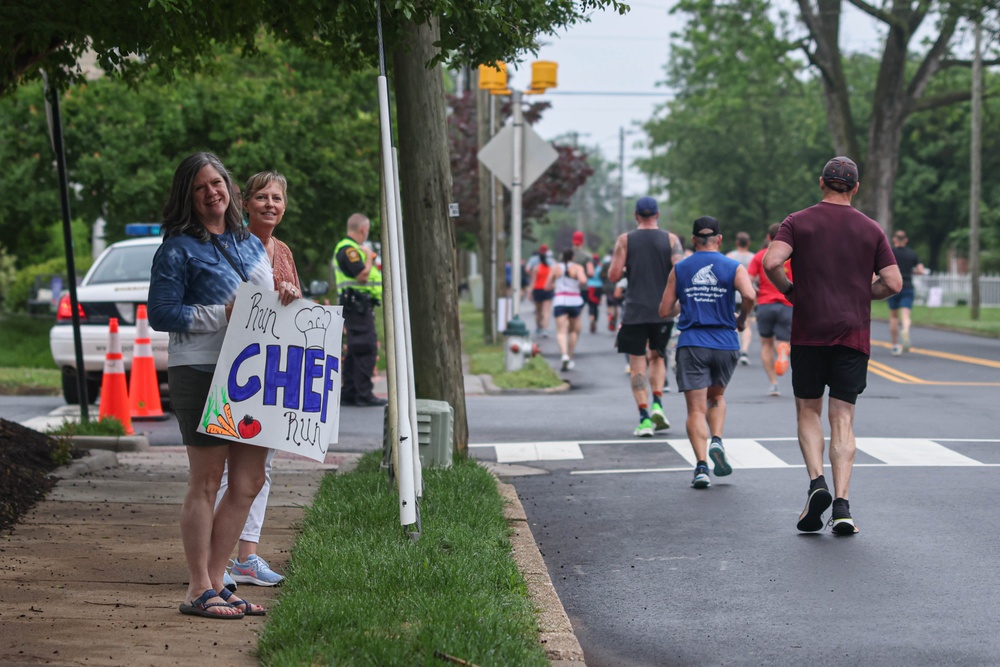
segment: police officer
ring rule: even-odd
[[[334,268],[340,304],[344,307],[345,331],[347,351],[343,361],[341,405],[370,406],[384,406],[388,401],[374,396],[372,378],[377,358],[378,342],[374,316],[374,307],[380,304],[382,292],[382,278],[380,270],[374,264],[375,253],[362,245],[367,241],[370,229],[370,219],[359,213],[355,213],[347,220],[347,236],[336,245],[334,252]]]

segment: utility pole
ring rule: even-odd
[[[972,117],[970,159],[970,240],[969,244],[971,288],[971,320],[978,320],[980,316],[980,264],[979,259],[980,237],[981,140],[982,118],[982,84],[981,21],[977,21],[974,29],[975,41],[975,51],[972,72]]]
[[[618,198],[617,225],[621,234],[628,230],[625,228],[624,215],[624,158],[625,136],[625,128],[621,125],[619,136],[619,196]]]

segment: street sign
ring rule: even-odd
[[[513,125],[506,125],[478,152],[478,159],[484,165],[510,190],[513,185]],[[558,157],[558,152],[529,126],[523,126],[524,148],[523,152],[522,187],[526,189],[537,180]]]

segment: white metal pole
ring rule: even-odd
[[[490,190],[490,254],[489,269],[491,277],[489,284],[491,288],[488,300],[491,315],[492,327],[489,338],[494,345],[497,341],[497,332],[500,328],[497,321],[498,314],[497,301],[499,294],[497,283],[497,236],[498,232],[497,225],[497,178],[491,174],[489,178]],[[490,137],[494,137],[497,97],[491,94],[489,96],[490,103],[489,110]]]
[[[422,498],[422,467],[419,457],[419,444],[413,361],[413,350],[410,315],[408,301],[408,285],[406,269],[405,239],[403,230],[398,169],[398,152],[394,147],[392,151],[395,180],[394,194],[396,202],[396,228],[398,241],[399,269],[402,287],[401,299],[403,314],[403,326],[402,331],[406,344],[405,368],[407,379],[408,401],[409,412],[407,416],[411,435],[415,496]]]
[[[523,116],[521,106],[521,100],[522,94],[520,90],[512,90],[513,133],[511,205],[511,232],[512,262],[511,268],[512,304],[512,312],[513,318],[518,318],[520,307],[521,273],[520,267],[522,227],[522,188],[523,158]]]
[[[404,526],[416,523],[417,519],[413,469],[412,434],[409,424],[409,394],[406,369],[406,342],[400,327],[404,320],[402,304],[402,285],[400,268],[398,240],[395,225],[397,217],[395,177],[391,147],[391,129],[386,76],[378,76],[378,91],[381,138],[382,164],[384,176],[387,217],[383,224],[389,225],[389,268],[388,273],[392,286],[392,297],[393,321],[397,328],[394,333],[394,343],[396,358],[396,373],[399,426],[398,467],[396,471],[399,496],[400,523]]]

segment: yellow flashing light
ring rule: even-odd
[[[507,88],[507,71],[506,64],[502,62],[498,62],[494,65],[479,65],[478,69],[479,75],[478,88],[486,90],[495,91],[502,90]]]
[[[530,91],[544,92],[547,88],[557,88],[557,63],[553,61],[536,61],[532,63],[532,79],[530,87]]]

